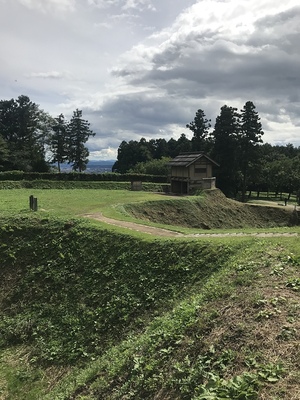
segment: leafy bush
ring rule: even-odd
[[[170,176],[170,167],[168,164],[171,159],[172,158],[166,157],[164,157],[160,159],[153,159],[149,161],[137,163],[129,172],[141,174],[158,175],[168,177],[169,174]]]
[[[104,181],[62,181],[40,180],[36,180],[28,181],[22,180],[24,181],[0,181],[0,189],[43,189],[92,189],[115,190],[130,190],[131,186],[130,182]],[[161,192],[166,185],[162,185],[157,183],[146,182],[142,184],[142,190],[145,191]]]
[[[110,173],[91,174],[71,172],[69,173],[65,172],[61,173],[39,173],[16,171],[8,171],[6,172],[0,172],[0,181],[18,181],[22,180],[31,181],[39,180],[60,181],[89,181],[87,182],[100,181],[125,182],[138,181],[158,183],[167,183],[167,176],[150,175],[137,173],[126,174]]]

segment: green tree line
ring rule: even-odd
[[[56,163],[59,171],[62,163],[69,163],[74,171],[84,171],[88,162],[89,151],[85,145],[89,137],[96,135],[90,128],[89,122],[83,119],[81,110],[76,109],[70,121],[66,121],[64,115],[62,114],[55,118],[52,117],[42,109],[27,96],[21,95],[17,99],[5,100],[0,100],[0,170],[4,171],[17,170],[29,172],[49,172],[51,164]]]
[[[221,166],[215,170],[218,187],[228,196],[235,197],[240,191],[244,200],[247,190],[299,193],[300,183],[300,149],[290,144],[283,146],[273,146],[262,141],[263,133],[261,122],[254,103],[248,100],[240,111],[233,107],[224,105],[216,119],[214,128],[202,109],[197,110],[194,119],[185,125],[193,133],[190,140],[183,132],[177,140],[173,138],[167,140],[163,138],[146,140],[146,139],[123,141],[118,148],[118,157],[112,171],[123,173],[130,172],[155,175],[168,175],[168,160],[183,152],[203,151]],[[55,162],[59,171],[62,164],[69,163],[74,171],[84,171],[88,162],[89,151],[85,144],[90,136],[95,136],[88,121],[83,119],[81,110],[76,109],[68,122],[62,114],[54,118],[43,110],[26,96],[22,95],[16,99],[0,100],[0,171],[48,172]]]
[[[188,138],[183,132],[177,140],[173,138],[168,140],[160,138],[147,141],[144,137],[138,141],[123,141],[120,145],[118,151],[118,158],[113,167],[114,171],[122,173],[131,172],[158,174],[168,174],[168,161],[183,152],[203,152],[216,161],[220,166],[213,171],[217,179],[217,185],[227,196],[236,197],[238,193],[242,193],[242,200],[245,200],[247,190],[262,192],[273,191],[277,192],[298,193],[300,186],[300,147],[296,148],[291,144],[284,146],[275,146],[262,142],[263,133],[259,115],[253,102],[247,101],[241,110],[227,105],[222,106],[216,119],[214,127],[211,126],[211,120],[207,119],[203,110],[197,110],[194,120],[185,126],[192,131],[192,139]]]

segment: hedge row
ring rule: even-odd
[[[0,181],[20,181],[24,180],[29,181],[39,180],[58,181],[84,181],[88,182],[97,181],[125,182],[137,181],[159,183],[166,183],[168,179],[166,176],[147,175],[141,174],[129,174],[107,173],[97,173],[93,174],[72,172],[70,173],[65,172],[61,173],[36,173],[32,172],[12,171],[5,172],[0,172]]]
[[[37,180],[27,181],[24,180],[20,181],[0,181],[0,190],[17,189],[92,189],[115,190],[130,190],[131,186],[130,182],[109,182],[93,181],[89,182],[79,181],[57,181]],[[167,191],[166,186],[170,185],[164,185],[157,183],[146,182],[142,184],[142,191],[157,192]]]

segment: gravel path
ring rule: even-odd
[[[96,220],[112,225],[129,229],[130,230],[138,231],[152,235],[166,237],[203,237],[203,238],[210,237],[243,237],[247,236],[251,237],[286,237],[299,236],[299,234],[291,232],[275,233],[268,232],[264,233],[263,232],[257,233],[207,233],[185,234],[161,228],[154,227],[127,221],[118,220],[110,218],[103,216],[100,212],[95,214],[85,214],[84,217],[90,218]]]

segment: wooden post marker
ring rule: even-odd
[[[33,200],[33,211],[37,211],[38,209],[38,203],[37,198],[34,197]]]
[[[35,211],[39,210],[38,209],[38,205],[37,198],[36,198],[32,195],[30,196],[29,197],[29,202],[30,210]]]
[[[29,204],[30,210],[33,210],[33,200],[34,196],[32,195],[30,196],[29,197]]]

